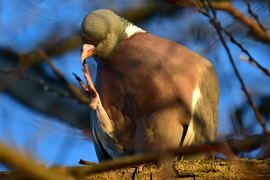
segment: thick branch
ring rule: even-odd
[[[63,174],[62,173],[60,177],[58,174],[50,173],[46,172],[44,168],[38,168],[34,161],[29,159],[29,158],[24,157],[20,152],[16,151],[12,151],[10,150],[2,144],[0,142],[0,162],[13,168],[17,170],[19,174],[17,174],[17,178],[15,179],[35,179],[46,180],[65,179]]]
[[[126,166],[145,163],[154,162],[158,162],[166,158],[176,156],[196,153],[209,152],[214,150],[221,153],[225,155],[230,159],[235,159],[234,153],[238,154],[237,153],[245,151],[251,151],[265,144],[270,143],[270,134],[260,134],[256,135],[249,136],[241,140],[234,139],[230,139],[226,141],[216,143],[199,145],[195,145],[187,147],[182,147],[178,149],[174,149],[159,153],[140,154],[117,159],[116,161],[111,160],[94,166],[87,169],[83,172],[79,172],[78,177],[80,177],[89,174],[110,170],[120,168]],[[80,163],[86,165],[93,165],[93,163],[84,160],[80,160]]]
[[[0,162],[1,162],[10,167],[17,169],[19,173],[15,174],[0,173],[0,177],[5,177],[5,175],[10,178],[16,175],[17,179],[22,179],[23,176],[26,179],[62,179],[66,178],[73,179],[85,179],[93,177],[100,177],[105,175],[105,178],[116,179],[130,179],[135,168],[126,167],[127,171],[126,172],[122,167],[150,162],[163,162],[168,158],[179,155],[206,152],[215,150],[228,156],[230,160],[228,161],[221,160],[187,161],[178,161],[169,167],[150,165],[152,170],[148,170],[149,165],[146,166],[141,174],[148,175],[148,178],[153,172],[153,177],[160,177],[160,179],[165,179],[159,175],[169,175],[173,177],[183,178],[188,177],[198,177],[222,179],[226,177],[228,179],[233,178],[244,179],[248,177],[252,179],[265,178],[270,176],[269,167],[269,163],[270,159],[262,160],[256,160],[238,159],[231,161],[236,158],[232,153],[231,148],[235,152],[246,151],[250,151],[263,145],[270,142],[270,135],[260,134],[247,137],[242,140],[231,139],[226,142],[198,145],[169,150],[165,152],[157,153],[141,154],[120,158],[114,161],[109,161],[99,164],[97,164],[81,160],[81,164],[89,165],[88,167],[54,168],[46,169],[37,167],[34,161],[28,159],[18,152],[13,150],[10,150],[0,143]],[[123,169],[112,171],[107,171],[120,168]],[[98,172],[102,172],[102,174],[97,174]],[[122,178],[124,174],[126,178]]]

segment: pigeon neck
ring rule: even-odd
[[[125,31],[127,35],[127,39],[128,38],[134,34],[138,32],[147,32],[142,29],[136,26],[131,23],[130,24],[128,27],[126,27]]]
[[[134,34],[138,32],[147,32],[142,29],[134,25],[129,21],[121,17],[119,17],[121,21],[121,32],[119,36],[118,42],[119,42],[127,38],[128,38]]]

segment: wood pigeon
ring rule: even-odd
[[[101,9],[86,15],[81,24],[81,37],[83,41],[81,59],[82,63],[86,58],[93,57],[97,65],[97,71],[95,83],[95,87],[101,102],[91,104],[91,125],[98,161],[145,152],[157,152],[178,147],[215,141],[218,123],[219,85],[217,75],[210,61],[198,54],[174,42],[151,34],[147,32],[109,10]],[[208,157],[213,157],[214,153],[177,157],[179,159],[204,159]]]

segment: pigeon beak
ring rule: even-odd
[[[82,62],[87,58],[88,58],[90,54],[91,54],[95,47],[93,45],[89,44],[84,44],[83,46],[83,50],[81,56],[81,62]]]

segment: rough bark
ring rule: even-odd
[[[132,179],[132,178],[140,180],[147,179],[153,179],[157,180],[162,179],[182,179],[186,180],[197,179],[197,180],[202,179],[270,179],[270,159],[253,159],[249,160],[245,158],[232,161],[221,159],[212,160],[196,161],[178,161],[170,165],[163,165],[149,164],[144,167],[143,172],[137,175],[133,176],[134,171],[136,166],[132,167],[127,167],[119,169],[88,175],[81,178],[76,178],[76,174],[81,171],[83,171],[96,165],[94,163],[89,167],[84,167],[80,166],[76,167],[55,167],[45,170],[49,173],[54,173],[60,175],[61,173],[65,174],[65,179],[82,179],[86,180],[97,179]],[[0,172],[0,179],[20,179],[20,174],[17,172]]]

